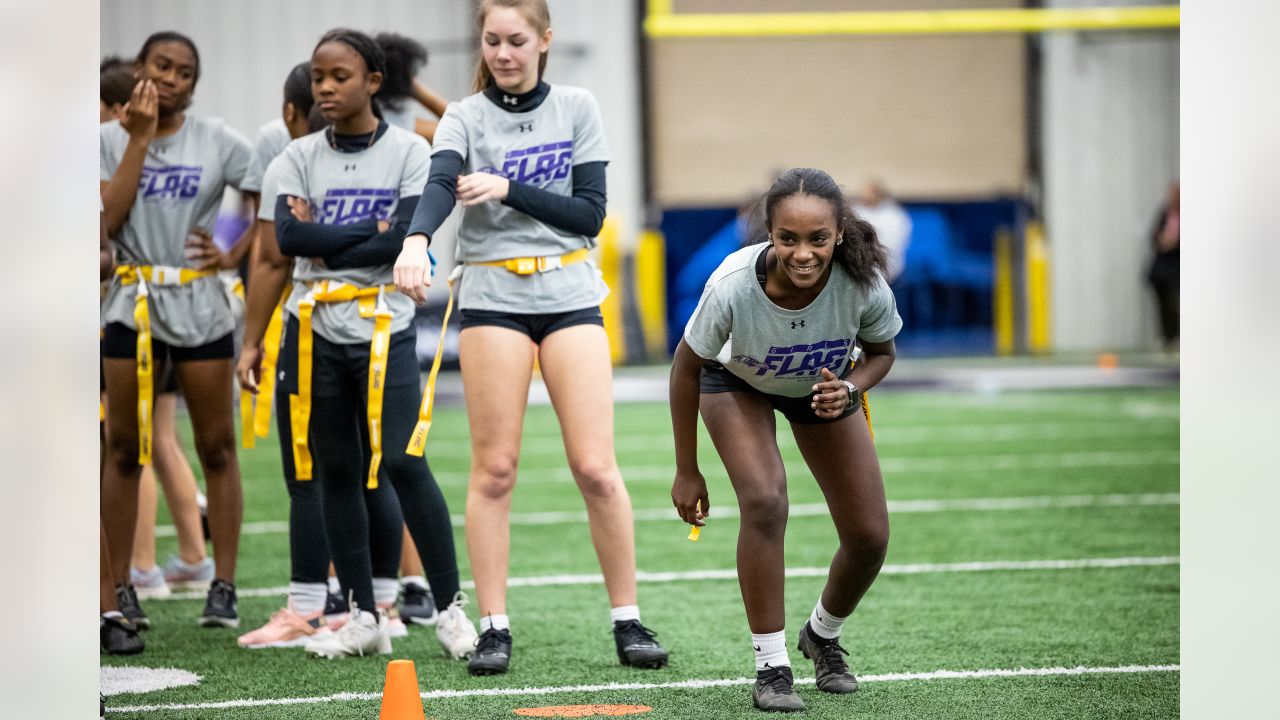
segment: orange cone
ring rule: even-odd
[[[392,660],[387,667],[379,720],[425,720],[425,716],[414,664],[412,660]]]

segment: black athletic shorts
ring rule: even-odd
[[[370,350],[370,343],[338,344],[328,341],[313,330],[312,369],[312,397],[339,397],[346,387],[356,387],[362,394],[366,393]],[[416,353],[416,332],[413,325],[392,335],[389,343],[387,369],[384,387],[419,386],[419,368]],[[297,356],[299,321],[287,313],[284,341],[277,361],[278,379],[277,392],[297,394]]]
[[[598,306],[558,313],[544,314],[527,314],[482,310],[460,310],[460,325],[462,329],[478,326],[496,326],[512,329],[527,335],[535,343],[541,343],[544,338],[556,331],[573,326],[590,324],[603,327],[603,318]]]
[[[233,332],[204,345],[193,347],[183,347],[169,344],[152,337],[152,353],[156,364],[166,360],[173,362],[222,359],[230,359],[234,357]],[[122,323],[114,322],[106,325],[103,332],[102,345],[104,357],[114,359],[136,359],[137,332]]]
[[[821,424],[839,421],[859,410],[861,405],[861,397],[857,398],[856,402],[848,406],[840,416],[833,418],[823,418],[816,415],[811,405],[813,396],[791,397],[765,393],[755,388],[719,364],[706,364],[701,371],[699,392],[708,394],[730,392],[740,392],[757,395],[766,399],[774,409],[782,413],[789,422],[800,424]]]

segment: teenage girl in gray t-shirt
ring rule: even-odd
[[[210,533],[214,544],[215,568],[201,625],[237,627],[238,621],[234,584],[243,502],[234,428],[231,386],[234,318],[225,288],[214,272],[223,258],[209,237],[226,186],[239,187],[251,154],[247,140],[218,119],[189,116],[186,112],[199,75],[199,54],[189,37],[164,31],[148,37],[134,65],[140,82],[123,122],[106,123],[100,127],[102,196],[107,230],[117,243],[118,267],[102,307],[103,339],[109,434],[102,493],[102,511],[118,578],[126,578],[137,512],[140,465],[151,454],[148,433],[151,397],[139,397],[139,382],[156,379],[152,359],[172,361],[188,406],[208,492]],[[139,319],[148,320],[153,343],[138,363]],[[137,604],[127,587],[123,604]],[[146,287],[145,302],[138,302],[140,289]]]
[[[506,606],[510,508],[529,386],[536,357],[560,422],[570,469],[586,501],[592,536],[609,595],[617,655],[624,665],[657,668],[667,664],[667,652],[641,623],[636,598],[634,534],[631,504],[614,455],[610,355],[598,304],[608,292],[588,254],[605,216],[605,166],[609,159],[596,102],[588,91],[542,81],[551,38],[550,17],[544,0],[486,0],[478,16],[483,55],[473,95],[450,104],[436,132],[430,176],[395,268],[398,287],[421,304],[429,278],[427,244],[458,200],[464,207],[455,254],[462,270],[459,304],[461,311],[460,360],[470,426],[473,458],[466,513],[466,532],[483,632],[468,668],[473,675],[506,673],[511,658],[512,638]]]
[[[735,491],[740,511],[737,569],[755,653],[757,678],[752,694],[756,707],[771,711],[803,711],[805,703],[795,694],[784,634],[784,534],[788,513],[785,468],[776,442],[775,409],[788,420],[800,452],[826,498],[840,540],[825,587],[809,619],[799,633],[799,650],[814,661],[817,688],[823,692],[848,693],[858,689],[839,644],[842,626],[880,571],[888,541],[888,518],[881,472],[859,396],[884,378],[894,361],[894,337],[902,326],[884,276],[887,256],[870,225],[855,216],[839,186],[822,170],[795,169],[782,174],[762,200],[769,241],[732,253],[712,276],[675,352],[670,384],[670,401],[677,460],[672,499],[682,520],[701,527],[709,513],[709,494],[697,460],[697,419],[699,410]],[[851,368],[855,339],[861,343],[862,357]]]

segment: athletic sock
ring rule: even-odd
[[[426,589],[428,586],[424,577],[420,575],[412,575],[408,576],[403,576],[399,579],[402,586],[415,585],[420,588]]]
[[[324,609],[327,593],[327,583],[311,583],[289,582],[289,604],[295,613],[303,616],[318,612]]]
[[[615,623],[632,620],[636,621],[640,621],[640,613],[637,605],[626,605],[612,608],[610,612],[611,622]]]
[[[119,611],[108,611],[100,614],[103,619],[122,619],[124,618],[123,614]]]
[[[498,630],[509,630],[509,619],[507,615],[503,614],[500,615],[493,614],[482,616],[480,620],[480,629],[482,633],[491,629]]]
[[[383,606],[394,604],[397,598],[399,588],[399,584],[397,578],[382,578],[374,577],[372,581],[374,597],[375,601],[378,605]]]
[[[328,592],[341,595],[341,588],[339,580],[336,576],[330,576],[327,581]]]
[[[752,634],[752,642],[755,653],[755,663],[757,672],[764,670],[766,666],[774,668],[791,665],[787,652],[784,630],[772,633],[760,634]]]
[[[847,617],[836,617],[824,608],[820,597],[809,619],[810,628],[814,634],[823,639],[834,639],[840,637],[843,625]]]

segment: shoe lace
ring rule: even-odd
[[[776,667],[766,664],[764,670],[760,671],[757,680],[758,684],[768,687],[776,693],[793,694],[793,682],[789,670],[786,666]]]
[[[842,656],[848,656],[850,653],[839,644],[837,638],[826,642],[821,642],[815,643],[817,647],[820,662],[824,665],[831,671],[841,673],[847,673],[848,667]]]
[[[505,641],[509,642],[510,636],[509,632],[502,630],[490,629],[481,634],[476,641],[476,649],[478,654],[482,654],[497,651]]]
[[[656,639],[657,633],[642,625],[639,620],[629,620],[627,621],[622,621],[616,624],[616,631],[623,640],[625,645],[632,645],[642,643],[656,643]]]

